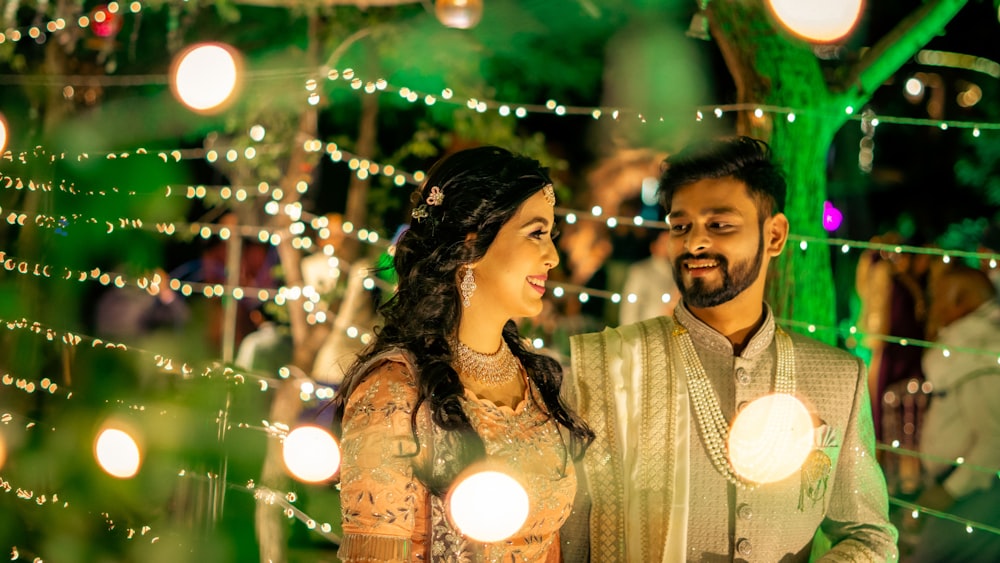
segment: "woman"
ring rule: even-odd
[[[576,484],[572,460],[579,458],[594,436],[586,424],[559,400],[562,371],[556,360],[534,353],[522,342],[512,318],[539,315],[548,271],[560,261],[553,243],[555,195],[547,171],[536,162],[495,146],[461,151],[435,164],[415,198],[410,227],[397,244],[393,263],[399,280],[396,293],[383,307],[384,323],[376,338],[349,370],[336,400],[342,408],[342,448],[341,491],[344,537],[338,556],[345,561],[478,561],[560,561],[558,529],[571,510]],[[477,461],[500,464],[525,487],[530,499],[530,514],[518,533],[504,541],[484,545],[462,536],[446,512],[445,496],[458,474]]]

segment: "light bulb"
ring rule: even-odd
[[[780,23],[793,33],[810,41],[821,42],[831,42],[842,38],[851,32],[859,18],[864,0],[768,0],[769,7]]]
[[[443,25],[458,29],[469,29],[476,26],[482,18],[483,10],[483,0],[436,0],[435,5],[435,13],[438,19]]]
[[[240,76],[240,65],[238,55],[230,46],[217,43],[206,43],[192,46],[178,55],[174,61],[171,76],[171,85],[174,96],[186,106],[194,111],[202,113],[212,113],[221,110],[232,97],[239,84]]]

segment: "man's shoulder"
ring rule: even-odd
[[[832,368],[840,370],[846,369],[855,370],[860,362],[858,357],[843,349],[820,341],[808,336],[796,332],[788,331],[793,343],[796,362],[800,360],[811,363],[815,362],[827,364]]]
[[[672,318],[660,316],[614,327],[608,326],[601,331],[580,333],[570,336],[570,340],[575,342],[619,340],[627,342],[642,338],[651,332],[663,328],[669,331],[673,324]]]

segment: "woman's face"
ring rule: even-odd
[[[509,221],[502,226],[496,238],[481,260],[472,266],[477,288],[472,297],[470,307],[465,311],[466,315],[502,323],[512,318],[534,316],[540,313],[543,307],[542,299],[549,270],[560,262],[553,240],[554,214],[553,206],[546,200],[543,192],[539,191],[527,199]],[[464,269],[459,269],[460,280],[464,273]]]

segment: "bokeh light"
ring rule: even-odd
[[[843,38],[852,31],[858,20],[863,6],[863,0],[767,0],[772,12],[780,23],[793,33],[807,40],[817,42],[831,42]]]
[[[116,428],[106,427],[99,433],[94,445],[94,454],[99,464],[105,472],[114,477],[125,479],[133,477],[137,474],[141,464],[141,453],[137,441],[127,432]]]
[[[743,478],[756,483],[771,483],[787,478],[800,468],[813,448],[814,440],[814,425],[808,409],[794,396],[786,394],[772,394],[753,401],[740,411],[733,423],[730,431],[728,444],[731,464],[736,472]]]
[[[823,217],[822,221],[824,229],[830,232],[836,231],[841,225],[843,221],[843,213],[829,201],[824,202]]]
[[[465,535],[474,540],[486,543],[501,541],[516,533],[523,525],[527,518],[529,510],[529,501],[527,493],[520,483],[512,477],[499,471],[486,470],[471,473],[457,484],[450,493],[448,505],[451,518],[457,528]]]
[[[904,87],[906,95],[913,97],[919,97],[923,92],[924,86],[922,81],[917,77],[911,77],[905,81]]]
[[[103,38],[108,38],[112,37],[118,33],[122,26],[122,19],[120,15],[110,9],[108,5],[100,5],[93,8],[90,13],[91,29],[96,36]]]
[[[7,124],[6,119],[2,113],[0,113],[0,155],[5,151],[8,137],[8,128]]]
[[[339,469],[341,458],[340,449],[334,437],[326,430],[317,426],[305,425],[294,429],[284,438],[282,454],[285,465],[290,475],[301,481],[309,483],[316,483],[328,481],[336,474]]]
[[[4,465],[6,458],[6,442],[3,434],[0,432],[0,469],[2,469]]]
[[[239,57],[235,50],[228,46],[218,43],[205,43],[192,46],[182,52],[176,57],[171,74],[171,87],[176,98],[189,108],[197,112],[210,113],[221,110],[233,98],[240,81],[240,68]]]
[[[483,11],[483,0],[436,0],[435,5],[435,12],[436,16],[441,23],[446,26],[459,29],[470,29],[478,24],[482,17]]]

